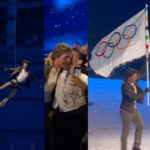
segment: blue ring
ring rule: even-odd
[[[124,34],[125,30],[129,27],[134,26],[135,30],[134,34],[129,38],[131,39],[136,35],[137,29],[136,25],[134,24],[129,24],[131,25],[127,25],[124,29],[122,33],[123,39],[127,40],[129,39],[125,37]]]

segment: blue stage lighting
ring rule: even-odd
[[[80,0],[54,0],[54,4],[56,8],[56,9],[61,10],[62,10],[71,6],[75,3],[79,1]]]

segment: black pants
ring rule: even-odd
[[[54,135],[55,137],[54,132],[54,121],[53,117],[51,118],[47,115],[49,115],[49,113],[53,112],[52,106],[50,102],[46,102],[48,103],[45,103],[45,150],[54,150],[54,137],[55,139]]]
[[[55,127],[54,125],[55,143],[55,150],[80,150],[82,139],[85,135],[87,132],[87,106],[83,106],[78,109],[72,111],[66,112],[55,112],[54,117]]]

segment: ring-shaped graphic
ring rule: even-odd
[[[121,37],[120,39],[121,34],[119,32],[115,32],[115,34],[114,32],[108,41],[108,46],[111,47],[115,47],[120,43]],[[117,43],[115,44],[116,45],[112,44],[111,39],[112,39],[114,35],[115,35],[118,34],[119,35],[119,39]]]
[[[110,48],[112,48],[112,53],[111,51],[110,55],[106,56],[104,53],[103,57],[106,59],[109,59],[112,55],[114,51],[115,47],[114,43],[109,43],[113,45],[114,46]],[[108,45],[107,44],[107,46],[108,46]],[[106,48],[107,50],[107,47]]]
[[[108,46],[111,47],[116,47],[119,43],[121,39],[120,36],[122,35],[118,32],[113,33],[112,35],[108,41]],[[119,35],[119,39],[117,44],[116,42],[115,46],[113,43],[113,46],[111,40],[113,37],[114,36],[117,34]]]
[[[124,50],[125,49],[129,46],[130,42],[130,36],[127,34],[123,35],[128,38],[128,41],[126,45],[122,47],[119,47],[117,44],[116,49],[120,50]],[[118,42],[119,38],[116,40],[116,44]],[[122,34],[121,37],[122,39]]]
[[[133,26],[135,30],[133,34],[133,35],[130,36],[130,40],[131,39],[136,35],[137,29],[136,25],[134,24],[129,24],[131,25],[127,25],[124,29],[122,33],[123,39],[129,40],[128,39],[128,37],[125,37],[125,32],[127,29],[128,28]],[[126,35],[127,35],[127,34],[126,33]]]
[[[136,35],[137,29],[136,25],[134,24],[129,24],[131,25],[127,25],[124,29],[122,33],[122,35],[118,32],[113,33],[109,40],[108,39],[108,43],[107,41],[102,41],[100,44],[98,49],[96,53],[96,56],[100,57],[101,56],[102,56],[107,59],[109,59],[112,55],[114,51],[115,47],[117,48],[115,49],[121,50],[126,49],[129,45],[132,38]],[[130,35],[125,33],[128,28],[131,28],[129,27],[134,27],[134,32],[130,37]],[[122,39],[128,40],[127,44],[125,46],[121,47],[118,46],[121,40]],[[107,47],[113,48],[112,49],[111,53],[107,56],[106,56],[105,52],[107,51]],[[120,35],[119,36],[116,40],[117,41],[113,41],[116,43],[111,42],[111,41],[116,34]],[[100,49],[100,46],[103,44],[105,44],[104,48],[102,49],[100,54],[98,54],[98,53]]]
[[[99,48],[102,44],[106,44],[104,48],[104,49],[101,54],[98,54],[99,49],[97,50],[96,55],[97,56],[99,57],[104,55],[106,51],[107,46],[107,42],[106,41],[102,41],[99,46]]]

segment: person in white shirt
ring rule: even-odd
[[[51,51],[47,58],[45,58],[44,63],[44,77],[45,81],[44,90],[44,99],[45,105],[44,103],[45,113],[45,150],[51,150],[49,149],[55,150],[54,147],[54,127],[53,112],[52,104],[54,100],[54,97],[57,80],[59,76],[61,71],[62,71],[62,67],[67,65],[69,60],[70,63],[70,55],[72,55],[71,51],[71,47],[66,44],[62,43],[57,45],[56,46],[52,52]],[[47,115],[50,114],[49,116]]]
[[[3,107],[9,100],[13,98],[22,86],[24,86],[28,88],[30,87],[30,82],[32,78],[40,87],[41,89],[42,87],[42,86],[38,80],[33,74],[32,72],[28,70],[30,63],[30,61],[26,60],[25,59],[22,63],[23,65],[22,67],[12,68],[5,68],[4,71],[13,71],[13,72],[10,77],[8,82],[1,86],[0,87],[0,91],[5,89],[9,87],[12,87],[13,88],[9,95],[0,102],[0,107]]]
[[[57,146],[56,150],[64,149],[67,150],[78,150],[80,149],[81,141],[83,137],[87,130],[87,93],[88,81],[88,77],[86,74],[82,73],[82,66],[83,68],[85,61],[86,63],[86,55],[76,48],[75,47],[72,51],[73,55],[72,62],[72,66],[68,69],[64,70],[60,75],[57,82],[55,94],[55,99],[53,104],[53,108],[56,110],[54,115],[55,119],[56,143],[58,143]]]

